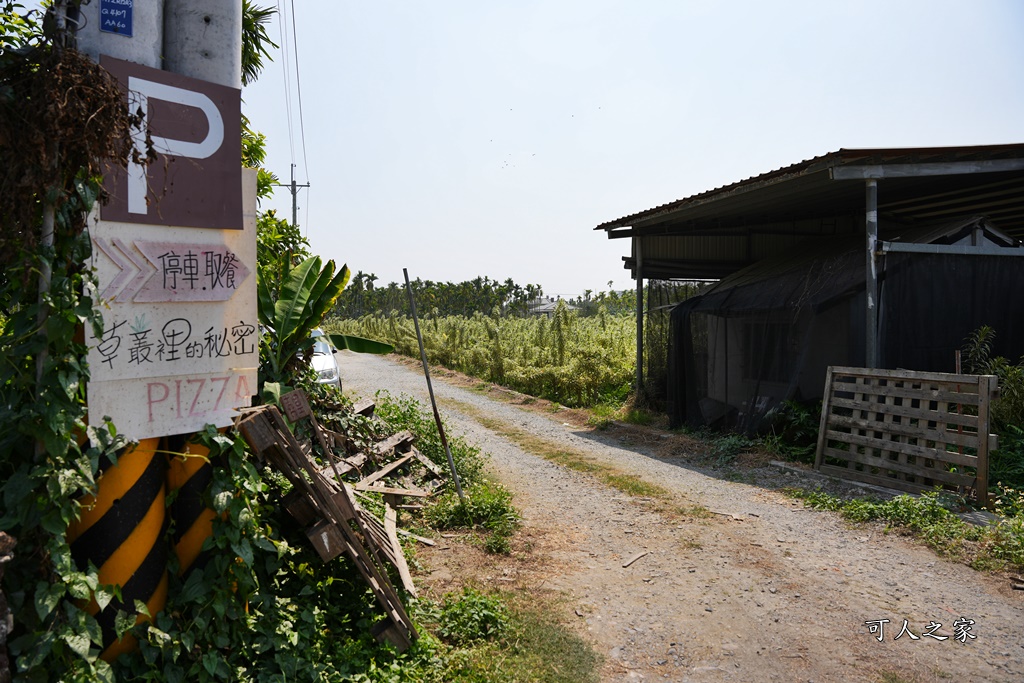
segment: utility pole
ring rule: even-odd
[[[295,178],[295,166],[294,162],[291,166],[291,182],[288,184],[275,183],[276,186],[289,188],[292,198],[292,225],[297,227],[297,193],[299,188],[308,188],[311,186],[308,182],[304,184],[297,184]]]

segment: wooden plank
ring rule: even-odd
[[[408,593],[414,597],[418,597],[416,589],[397,534],[397,511],[385,500],[384,526],[394,554],[396,558],[396,567],[402,582]]]
[[[410,537],[419,542],[429,546],[435,546],[436,544],[433,540],[413,533],[399,527],[396,531],[400,534]],[[401,507],[408,507],[406,506],[398,506]]]
[[[961,433],[948,429],[942,430],[927,428],[927,421],[922,425],[911,425],[908,421],[896,422],[891,420],[903,417],[889,414],[881,424],[875,422],[839,415],[831,415],[828,422],[834,427],[842,427],[872,431],[877,431],[893,435],[972,448],[977,448],[979,440],[977,434],[972,432],[965,432]]]
[[[367,417],[372,417],[375,410],[375,403],[373,399],[363,398],[356,402],[353,406],[353,412],[356,414],[363,415]]]
[[[978,450],[977,483],[976,492],[978,503],[985,507],[989,507],[988,486],[989,460],[989,438],[986,438],[989,432],[991,399],[998,392],[998,379],[993,376],[983,376],[978,379],[979,394],[983,397],[978,409],[979,428],[983,431]]]
[[[410,453],[395,460],[360,480],[358,484],[366,486],[390,474],[401,467],[406,464],[414,458],[414,454]]]
[[[876,438],[849,433],[830,430],[825,434],[828,440],[865,447],[874,451],[881,451],[893,453],[901,453],[905,455],[930,459],[943,462],[971,467],[977,467],[977,457],[956,452],[941,451],[936,448]]]
[[[433,493],[421,490],[369,485],[362,485],[358,483],[353,486],[355,490],[359,491],[415,497],[429,497]]]
[[[895,379],[903,379],[919,381],[946,382],[977,385],[977,375],[928,372],[901,370],[873,369],[844,366],[832,366],[833,376],[837,378],[848,377],[877,377]]]
[[[445,478],[445,473],[443,469],[414,447],[410,450],[416,459],[429,471],[439,478]]]
[[[643,551],[636,554],[622,564],[622,568],[627,568],[638,560],[645,556],[649,554],[649,551]]]
[[[896,454],[901,453],[910,456],[970,467],[978,467],[978,457],[944,451],[940,451],[934,447],[912,443],[902,443],[888,439],[832,430],[828,430],[824,435],[828,440],[854,445],[874,453],[880,452]]]
[[[901,398],[905,400],[919,400],[923,402],[933,402],[948,403],[975,406],[979,403],[979,396],[975,393],[958,392],[953,388],[939,388],[926,387],[918,388],[888,385],[890,386],[872,386],[870,390],[858,388],[854,393],[865,394],[871,404],[882,405],[880,401],[872,401],[871,398],[894,397]],[[832,390],[842,394],[847,385],[836,385]]]
[[[359,509],[360,518],[373,540],[375,550],[382,561],[387,562],[397,567],[397,560],[395,556],[386,532],[384,524],[368,511],[362,508]]]
[[[825,458],[834,458],[842,460],[896,473],[910,474],[922,478],[940,481],[959,486],[972,486],[976,476],[951,472],[936,468],[935,469],[910,465],[904,465],[898,462],[878,457],[826,448],[825,453]],[[848,467],[846,472],[857,472],[852,467]]]
[[[826,444],[825,435],[829,417],[832,411],[832,393],[831,388],[833,381],[833,367],[829,366],[826,373],[823,402],[819,424],[819,428],[814,467],[815,470],[819,470],[822,464],[823,450]]]
[[[411,446],[415,437],[410,431],[406,430],[395,434],[380,442],[374,445],[371,449],[377,456],[383,456],[393,450],[403,453],[407,452]]]
[[[336,474],[344,475],[355,470],[355,468],[349,463],[343,460],[342,460],[335,464],[331,464],[321,467],[318,471],[319,474],[329,480],[337,480]]]
[[[279,443],[266,452],[274,455],[280,469],[296,487],[307,492],[320,513],[340,531],[345,541],[347,551],[388,617],[396,626],[387,637],[401,650],[408,648],[417,636],[415,629],[389,579],[368,554],[348,524],[338,502],[327,492],[334,487],[320,477],[310,460],[302,452],[279,412],[274,406],[268,406],[258,414],[266,417],[272,424]],[[342,505],[355,509],[355,502],[350,499],[347,488],[343,486]],[[356,514],[354,520],[364,538],[369,540],[370,536]],[[309,479],[303,476],[299,472],[305,472]]]
[[[891,414],[912,419],[924,420],[949,425],[961,425],[966,427],[977,428],[977,417],[969,415],[959,415],[955,413],[940,413],[936,411],[906,406],[889,406],[888,409]],[[832,397],[829,402],[834,415],[836,408],[858,411],[871,410],[863,403],[855,400]]]

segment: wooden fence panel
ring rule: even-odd
[[[832,366],[827,372],[814,469],[833,476],[918,493],[938,486],[975,495],[979,504],[988,505],[988,453],[996,447],[996,437],[990,434],[989,406],[998,389],[996,376],[986,376],[871,369]]]

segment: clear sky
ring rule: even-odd
[[[286,183],[294,161],[297,181],[313,186],[299,193],[299,220],[317,254],[399,283],[405,266],[414,278],[459,281],[480,275],[542,285],[547,293],[573,297],[583,291],[634,286],[621,264],[630,244],[593,231],[597,224],[845,147],[910,147],[1024,142],[1024,2],[1019,0],[699,1],[671,0],[254,0],[288,11],[285,40],[293,48],[291,9],[294,4],[299,66],[277,51],[258,82],[244,91],[244,111],[269,140],[268,167]],[[291,194],[280,188],[268,207],[290,217]],[[305,146],[300,132],[296,73],[300,76]],[[269,31],[276,43],[282,38],[276,18]],[[285,64],[292,93],[286,97]]]

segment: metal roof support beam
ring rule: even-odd
[[[953,175],[1024,170],[1024,159],[1018,158],[999,160],[964,161],[925,163],[859,165],[837,166],[831,169],[832,180],[849,180],[916,177],[925,176]]]
[[[891,242],[880,242],[881,250],[886,253],[907,253],[956,255],[969,256],[973,255],[984,256],[1013,256],[1020,257],[1024,256],[1024,248],[958,245],[922,244]]]
[[[878,193],[877,180],[869,178],[866,182],[866,208],[865,212],[866,236],[866,332],[865,349],[865,367],[870,368],[878,368],[878,281],[876,248],[878,241],[878,224],[877,199]]]
[[[637,307],[636,320],[636,333],[637,337],[636,356],[635,403],[642,404],[643,400],[644,374],[643,370],[644,352],[643,320],[644,312],[644,271],[642,241],[639,237],[633,240],[636,262],[636,303]]]

